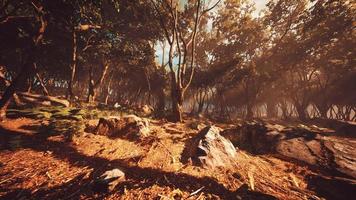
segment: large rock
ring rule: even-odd
[[[152,114],[154,110],[152,106],[145,105],[141,107],[140,110],[145,116],[151,115]]]
[[[99,135],[104,135],[106,136],[115,138],[116,137],[125,137],[130,138],[145,137],[149,135],[150,131],[149,127],[149,123],[147,119],[143,119],[138,117],[134,115],[128,115],[121,118],[116,117],[102,118],[100,119],[98,124],[95,130],[95,133]]]
[[[198,121],[194,121],[190,123],[189,122],[188,127],[195,130],[200,130],[204,128],[205,126],[206,125]]]
[[[249,122],[239,125],[234,128],[225,130],[221,134],[225,137],[231,140],[234,145],[251,153],[256,154],[278,154],[285,158],[303,162],[317,167],[321,167],[331,172],[356,178],[356,140],[352,138],[338,137],[330,134],[332,131],[315,126],[307,126],[301,124],[297,126],[284,126],[262,122]]]
[[[194,137],[186,143],[182,159],[183,162],[186,162],[191,159],[194,164],[202,166],[206,168],[227,167],[234,167],[237,154],[236,149],[230,141],[219,134],[220,130],[216,127],[212,126],[208,126],[203,129]]]

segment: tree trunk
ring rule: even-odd
[[[33,82],[32,77],[30,77],[27,79],[28,85],[27,84],[28,88],[27,86],[27,92],[30,93],[31,93],[32,89],[32,87],[33,83],[31,82]]]
[[[31,63],[28,63],[23,66],[19,74],[18,75],[6,89],[0,101],[0,119],[2,119],[6,118],[6,112],[7,108],[10,103],[11,99],[15,93],[15,92],[17,89],[18,88],[25,83],[28,77],[32,70],[32,66]]]
[[[40,77],[39,73],[36,73],[36,76],[39,82],[42,89],[44,95],[48,96],[49,94],[49,93],[44,83],[42,78]]]
[[[94,102],[96,98],[96,89],[102,84],[107,73],[109,68],[109,65],[107,63],[103,62],[103,70],[98,81],[95,83],[93,75],[93,66],[90,67],[89,74],[89,84],[88,93],[87,102]]]
[[[32,44],[30,44],[30,48],[28,50],[28,58],[27,62],[23,65],[18,75],[14,80],[6,89],[0,101],[0,119],[2,119],[6,118],[6,112],[7,108],[10,103],[11,99],[15,93],[15,92],[20,85],[25,83],[27,78],[30,77],[33,73],[34,64],[35,58],[35,54],[37,51],[38,46],[42,40],[47,24],[46,20],[45,22],[43,7],[42,5],[35,5],[35,3],[34,2],[34,7],[39,19],[40,23],[39,29],[37,30],[37,34],[33,36]]]
[[[37,64],[35,62],[34,64],[34,69],[36,74],[35,75],[39,82],[42,89],[44,95],[48,96],[49,94],[49,93],[44,83],[42,78],[40,76],[38,72]]]
[[[182,114],[183,110],[182,111],[183,101],[183,97],[184,93],[183,89],[178,86],[177,87],[174,83],[175,88],[172,88],[172,106],[173,116],[172,120],[175,122],[182,122],[183,118]]]
[[[105,100],[105,103],[107,106],[109,98],[110,94],[110,90],[113,77],[113,75],[111,75],[108,83]]]
[[[7,87],[11,85],[11,82],[8,80],[7,80],[5,76],[6,70],[5,68],[0,67],[0,80],[2,80],[3,81],[5,86]],[[13,94],[13,98],[15,102],[15,103],[17,106],[21,106],[22,104],[22,103],[16,93]]]
[[[308,118],[308,116],[307,111],[305,106],[301,105],[295,105],[296,110],[298,114],[298,118],[302,121],[306,121]]]
[[[88,103],[93,102],[95,99],[94,81],[93,78],[93,66],[90,66],[89,75],[88,91],[87,102]]]
[[[329,118],[327,117],[327,113],[329,109],[328,106],[324,105],[316,105],[317,108],[320,114],[320,117],[324,119],[325,119]]]
[[[73,28],[73,51],[72,56],[71,71],[71,75],[68,83],[67,96],[68,99],[72,99],[74,94],[73,93],[73,84],[75,76],[76,71],[77,59],[77,37],[76,32]]]
[[[157,111],[158,116],[162,116],[164,115],[165,107],[165,95],[163,86],[161,86],[158,91],[158,96]]]
[[[278,115],[278,110],[276,106],[276,104],[273,100],[269,100],[268,102],[267,100],[267,117],[270,118],[276,118]]]
[[[290,117],[290,113],[288,111],[288,105],[286,100],[281,100],[279,104],[282,112],[282,115],[284,119],[288,119]]]
[[[246,119],[252,119],[253,117],[253,112],[251,103],[248,102],[246,106],[246,113],[247,111],[246,115]]]

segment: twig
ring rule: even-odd
[[[195,191],[191,193],[188,197],[189,197],[193,196],[197,194],[206,187],[204,186],[202,186],[202,187]]]
[[[166,176],[165,174],[164,177],[165,179],[168,184],[172,184],[170,182]]]
[[[160,194],[157,195],[161,197],[161,199],[172,199],[170,197]]]
[[[15,177],[17,177],[25,173],[26,172],[28,171],[24,171],[19,173],[18,172],[17,176],[12,176],[4,180],[0,181],[0,184],[4,183],[10,180]]]
[[[255,188],[254,187],[255,183],[254,185],[254,179],[253,175],[251,171],[248,171],[248,175],[250,186],[252,191],[254,191]]]

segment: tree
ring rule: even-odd
[[[195,54],[196,40],[199,29],[200,23],[205,14],[214,8],[221,0],[217,1],[214,5],[209,8],[204,8],[205,6],[201,0],[196,1],[195,5],[187,4],[182,13],[180,10],[178,1],[171,1],[169,2],[165,0],[156,2],[152,0],[152,2],[156,10],[161,27],[164,32],[167,41],[169,45],[168,63],[170,70],[172,107],[173,121],[182,121],[182,109],[185,93],[190,85],[194,76],[195,60]],[[178,62],[176,68],[174,65],[174,58],[177,57]],[[166,19],[162,16],[169,16],[169,20]],[[190,14],[194,16],[193,18],[189,18]],[[188,26],[192,23],[192,27]],[[164,13],[166,11],[169,13]]]
[[[39,2],[34,0],[25,5],[28,10],[28,6],[32,7],[35,15],[36,15],[36,22],[38,23],[37,27],[35,26],[32,31],[29,38],[33,39],[29,40],[28,49],[26,50],[27,58],[25,62],[22,66],[19,73],[9,86],[6,89],[0,101],[0,118],[2,119],[6,117],[6,110],[17,88],[26,81],[27,78],[34,73],[35,69],[36,52],[41,44],[47,25],[47,21],[45,17],[45,11],[43,5]],[[2,23],[9,23],[8,19],[13,19],[22,18],[22,16],[6,16]],[[26,18],[31,18],[30,16],[26,16]]]

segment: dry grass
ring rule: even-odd
[[[43,199],[60,198],[99,199],[227,199],[240,194],[235,192],[245,184],[249,185],[250,196],[253,200],[253,192],[269,194],[281,199],[305,199],[314,196],[313,192],[308,190],[304,177],[310,173],[309,169],[277,158],[272,155],[253,156],[243,151],[239,151],[235,169],[206,169],[189,164],[183,164],[180,160],[184,147],[185,141],[198,132],[189,128],[189,122],[173,124],[151,119],[152,136],[139,141],[132,141],[121,139],[113,139],[88,133],[76,134],[71,141],[67,141],[60,134],[48,137],[40,137],[34,127],[40,127],[41,121],[23,118],[0,123],[1,131],[2,149],[0,153],[1,170],[0,179],[0,195],[15,198],[39,198]],[[116,167],[122,167],[128,175],[126,181],[121,184],[111,193],[95,193],[90,186],[94,179],[104,171]],[[20,144],[12,150],[8,150],[8,143],[18,136]],[[95,125],[95,120],[90,122]],[[33,130],[27,130],[30,126]]]

